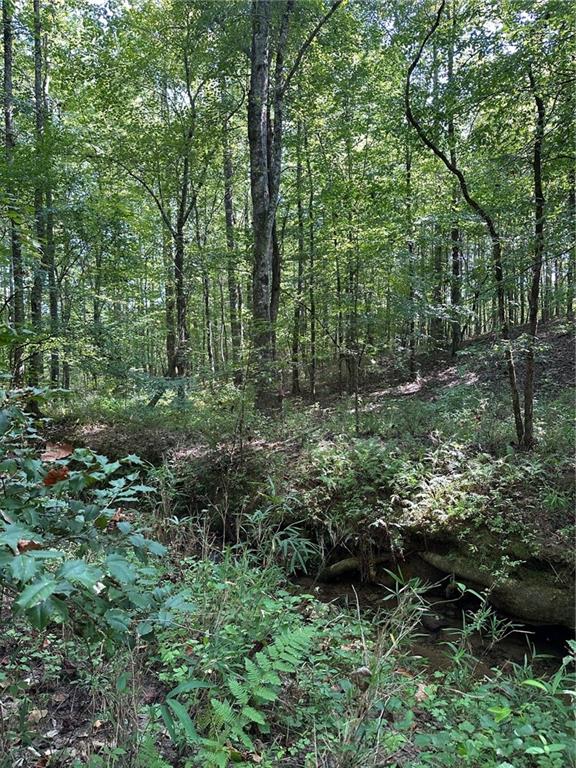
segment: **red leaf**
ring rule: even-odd
[[[21,539],[18,542],[17,548],[19,553],[21,553],[33,550],[39,550],[43,548],[41,544],[32,540]]]
[[[60,467],[55,467],[49,470],[44,477],[43,482],[46,487],[51,486],[57,483],[66,479],[69,474],[69,470],[67,466]]]

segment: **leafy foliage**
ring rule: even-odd
[[[3,586],[13,598],[13,611],[24,616],[39,630],[54,622],[67,624],[86,634],[101,633],[118,638],[129,637],[136,628],[140,635],[150,634],[155,624],[168,624],[176,611],[186,609],[185,597],[159,585],[160,571],[153,562],[166,553],[165,547],[144,535],[135,522],[137,505],[144,494],[150,494],[154,489],[142,482],[140,460],[135,455],[113,462],[86,449],[63,449],[64,457],[51,460],[60,453],[53,450],[40,455],[41,440],[35,418],[25,410],[25,400],[31,396],[39,398],[41,393],[24,391],[2,394],[2,434],[0,438],[0,471],[2,475],[2,518],[0,522],[0,577]]]

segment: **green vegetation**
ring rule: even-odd
[[[0,768],[498,768],[576,768],[574,729],[575,663],[574,300],[576,274],[576,37],[571,3],[560,0],[2,0],[0,195]]]
[[[402,402],[390,398],[379,412],[368,412],[372,435],[354,438],[354,416],[339,409],[319,423],[333,437],[300,445],[296,462],[282,450],[300,432],[300,412],[287,419],[267,445],[279,445],[273,464],[252,446],[239,461],[207,446],[201,456],[186,457],[157,468],[144,466],[136,456],[112,462],[86,449],[50,448],[40,457],[38,421],[21,410],[30,393],[3,402],[4,493],[2,583],[16,614],[2,642],[3,765],[35,765],[156,767],[249,765],[324,766],[399,765],[408,768],[457,765],[562,767],[576,763],[571,728],[572,661],[569,654],[546,674],[531,669],[540,659],[527,644],[525,659],[479,674],[479,654],[497,646],[514,628],[491,611],[485,597],[467,613],[463,628],[447,631],[439,641],[446,662],[431,669],[413,647],[429,604],[423,582],[397,578],[368,616],[357,606],[329,604],[290,586],[289,574],[316,570],[327,547],[352,547],[359,539],[376,549],[381,525],[386,529],[395,552],[400,553],[415,527],[433,532],[459,521],[459,536],[472,542],[471,528],[484,526],[534,556],[543,545],[537,524],[528,529],[517,516],[507,517],[503,506],[521,479],[532,478],[524,521],[543,503],[551,514],[567,512],[569,489],[561,491],[563,442],[531,455],[488,454],[477,441],[484,424],[465,441],[442,416],[442,409],[477,408],[482,396],[448,390],[446,400]],[[42,631],[23,635],[25,617]],[[494,568],[489,548],[476,553]],[[222,492],[227,476],[235,482],[234,492]],[[501,562],[504,576],[516,563]],[[231,542],[221,550],[222,534]],[[433,514],[441,503],[445,515]]]

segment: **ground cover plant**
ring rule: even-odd
[[[574,428],[576,232],[574,17],[567,0],[2,0],[0,168],[0,768],[365,768],[575,768],[573,717],[576,613]]]

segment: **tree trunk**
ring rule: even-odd
[[[305,127],[304,132],[304,146],[305,150],[308,181],[308,222],[309,244],[309,270],[308,281],[310,325],[310,345],[309,378],[310,394],[313,399],[316,394],[317,353],[316,348],[317,315],[316,310],[316,287],[315,283],[316,273],[315,257],[316,253],[314,210],[314,189],[311,162],[307,132]]]
[[[56,340],[59,332],[59,295],[55,259],[54,221],[53,202],[53,196],[50,183],[46,190],[46,253],[48,272],[49,309],[50,319],[51,348],[50,363],[50,383],[53,388],[58,388],[60,372],[60,358]]]
[[[407,240],[409,292],[409,305],[410,317],[408,325],[409,369],[410,374],[413,378],[416,372],[415,349],[416,348],[415,331],[416,326],[415,319],[415,310],[414,303],[415,293],[414,284],[415,280],[414,269],[414,242],[413,223],[412,200],[412,159],[410,150],[407,146],[405,154],[406,212]]]
[[[43,90],[43,74],[40,7],[40,0],[33,0],[34,24],[34,89],[35,111],[35,136],[36,174],[34,194],[34,212],[35,226],[40,258],[34,272],[34,278],[30,298],[31,320],[36,336],[40,337],[42,330],[42,298],[47,269],[44,194],[40,171],[42,164],[44,129],[44,114],[45,100]],[[38,386],[42,373],[42,353],[40,347],[41,341],[38,337],[30,359],[29,381],[32,386]]]
[[[215,373],[214,349],[213,336],[213,328],[210,303],[210,283],[208,273],[204,269],[202,277],[205,332],[206,351],[209,370],[213,377]]]
[[[300,344],[303,289],[304,261],[305,257],[304,236],[303,191],[302,144],[302,122],[298,119],[297,128],[296,167],[297,226],[298,240],[297,260],[298,258],[296,294],[294,305],[294,313],[291,357],[292,369],[292,395],[300,395]]]
[[[272,358],[271,322],[270,313],[272,270],[272,230],[274,219],[269,184],[268,151],[268,125],[270,6],[269,0],[252,0],[252,35],[250,89],[248,103],[248,132],[250,156],[250,182],[252,205],[253,255],[253,292],[252,296],[253,342],[256,359],[258,383],[258,396],[261,401],[265,399],[266,371]]]
[[[459,196],[458,184],[454,183],[452,189],[452,204],[453,220],[450,236],[451,242],[451,269],[450,298],[452,315],[451,328],[451,355],[455,356],[460,346],[461,340],[460,306],[461,302],[461,253],[459,228],[456,218]],[[453,112],[450,110],[447,129],[450,152],[450,160],[453,166],[457,166],[456,147],[456,136]],[[448,87],[452,83],[453,77],[454,51],[454,35],[455,15],[453,11],[452,16],[451,33],[448,52],[448,65],[447,69]]]
[[[568,255],[568,264],[566,281],[567,285],[566,294],[566,313],[568,320],[574,321],[574,281],[576,269],[576,171],[572,168],[569,173],[568,184],[569,182],[568,204],[569,239],[571,243]]]
[[[2,4],[3,38],[4,53],[3,96],[5,139],[5,156],[7,168],[6,195],[9,220],[12,281],[12,324],[16,334],[20,334],[23,328],[25,319],[24,304],[24,277],[19,219],[19,214],[16,204],[16,198],[12,175],[12,170],[15,146],[13,79],[13,27],[12,2],[4,0]],[[11,352],[12,379],[15,386],[21,386],[23,379],[23,349],[20,338],[17,338]]]
[[[165,273],[165,312],[166,334],[165,340],[167,365],[167,375],[170,379],[175,377],[177,364],[176,357],[176,333],[175,310],[174,263],[172,248],[173,243],[171,234],[165,226],[163,229],[163,257]]]
[[[184,279],[184,258],[185,254],[184,241],[184,226],[180,218],[177,223],[174,241],[174,274],[175,296],[176,322],[175,376],[180,377],[186,376],[187,370],[188,336],[186,302]]]
[[[432,261],[433,275],[433,296],[434,310],[431,321],[430,328],[430,333],[435,346],[439,346],[443,338],[443,320],[441,315],[443,302],[443,254],[442,231],[439,225],[435,224],[433,230],[433,257]]]
[[[230,321],[232,357],[234,369],[234,379],[238,384],[241,373],[239,366],[241,351],[241,325],[239,308],[241,304],[241,288],[236,276],[236,260],[235,223],[233,197],[233,172],[232,155],[228,139],[229,129],[228,122],[225,117],[222,131],[223,141],[224,200],[225,220],[227,251],[227,267],[228,301]]]
[[[529,296],[529,321],[528,344],[526,354],[526,367],[524,393],[524,433],[522,443],[522,448],[530,450],[534,445],[533,413],[534,393],[534,363],[536,338],[538,327],[539,296],[544,248],[545,203],[542,178],[542,158],[545,122],[545,107],[543,99],[539,94],[532,71],[530,71],[530,84],[535,103],[537,114],[533,154],[533,178],[535,203],[534,212],[534,257],[532,269],[532,281]]]

